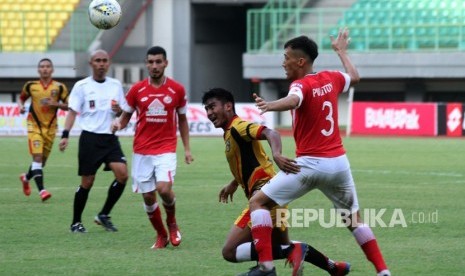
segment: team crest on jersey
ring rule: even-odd
[[[231,147],[230,142],[230,140],[228,139],[225,144],[226,148],[226,152],[229,152]]]
[[[38,148],[42,145],[41,144],[40,140],[34,140],[33,142],[33,146],[34,148]]]
[[[58,95],[58,91],[56,90],[51,90],[51,96],[53,97],[57,97]]]
[[[89,108],[91,109],[95,109],[95,100],[90,100],[89,103]]]
[[[166,96],[163,98],[163,102],[167,104],[170,104],[172,102],[172,98],[170,96]]]
[[[166,116],[167,114],[167,110],[166,112],[165,107],[163,104],[159,99],[156,99],[152,101],[152,102],[148,107],[147,109],[146,116]]]

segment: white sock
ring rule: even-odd
[[[251,242],[247,242],[247,243],[240,244],[236,249],[236,261],[239,262],[251,261]]]
[[[364,224],[362,224],[354,230],[353,230],[352,234],[353,234],[357,242],[360,246],[371,240],[375,239],[375,237],[371,229],[368,225]]]
[[[147,213],[153,213],[158,207],[158,203],[156,202],[151,206],[147,206],[149,205],[144,204],[144,208]]]
[[[41,170],[42,168],[42,163],[36,162],[32,162],[31,166],[31,170]]]
[[[252,225],[252,227],[263,226],[267,226],[271,227],[273,226],[272,221],[270,214],[270,211],[265,209],[259,209],[254,211],[250,214]]]
[[[389,276],[391,275],[389,270],[388,271],[387,269],[382,271],[376,274],[379,276]]]
[[[259,263],[259,265],[261,269],[261,270],[266,271],[271,271],[274,267],[274,263],[271,261],[267,261],[265,262]]]
[[[252,261],[251,256],[251,249],[252,245],[251,242],[245,242],[247,243],[240,244],[236,249],[236,261],[239,262]],[[281,247],[283,250],[289,248],[290,245],[281,245]]]

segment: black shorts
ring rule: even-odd
[[[80,176],[95,175],[100,166],[105,162],[105,170],[110,170],[108,164],[113,162],[126,163],[126,159],[123,153],[117,136],[112,134],[98,134],[86,131],[82,131],[79,140],[78,161],[79,159],[78,175]]]

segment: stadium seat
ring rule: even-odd
[[[358,40],[356,49],[363,49],[368,50],[373,47],[375,49],[409,49],[413,50],[422,49],[432,49],[462,47],[462,40],[465,40],[465,30],[460,31],[460,27],[465,23],[465,1],[455,0],[413,0],[409,1],[405,0],[357,0],[349,9],[345,11],[336,28],[346,26],[351,30],[360,30],[350,34]],[[366,34],[360,36],[361,30],[365,30]]]
[[[2,37],[0,48],[4,51],[20,51],[23,46],[25,51],[35,51],[33,50],[43,51],[47,49],[48,45],[47,41],[54,41],[62,28],[63,28],[70,18],[72,13],[80,0],[58,0],[54,1],[44,0],[3,0],[0,4],[0,34]],[[22,29],[28,30],[23,34]]]
[[[441,39],[439,42],[439,48],[455,48],[459,47],[459,43],[460,44],[458,39]]]

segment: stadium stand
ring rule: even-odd
[[[465,38],[463,34],[464,12],[465,2],[455,0],[436,0],[426,1],[414,0],[410,1],[402,0],[381,0],[377,1],[367,0],[359,0],[347,10],[339,21],[338,26],[347,26],[351,30],[355,49],[359,50],[370,49],[407,50],[438,49],[442,50],[453,49],[463,49]],[[338,28],[333,28],[333,33]],[[330,47],[326,43],[325,47]]]
[[[11,0],[4,0],[0,5],[0,50],[4,52],[29,51],[46,51],[55,40],[60,32],[69,20],[79,1],[80,0],[57,0],[53,1],[41,0],[25,0],[21,1]]]
[[[282,63],[282,51],[284,43],[290,38],[299,35],[308,35],[318,43],[320,52],[316,65],[317,70],[341,68],[339,61],[332,51],[329,35],[336,35],[339,28],[346,27],[350,30],[351,42],[350,54],[364,81],[356,87],[355,100],[378,101],[461,101],[465,99],[463,75],[465,64],[465,1],[461,0],[350,0],[342,1],[322,0],[310,0],[306,5],[293,8],[271,9],[259,8],[248,10],[247,25],[247,51],[243,56],[243,77],[261,80],[259,90],[264,97],[273,98],[287,88],[287,82],[282,80],[282,68],[275,66]],[[286,21],[281,24],[273,24],[280,13],[285,13],[289,15]]]
[[[351,30],[352,44],[353,49],[358,51],[379,50],[397,51],[446,50],[465,50],[465,2],[457,0],[358,0],[347,8],[316,8],[311,5],[319,1],[301,1],[302,5],[295,5],[282,6],[270,4],[261,9],[249,11],[249,36],[248,52],[273,52],[281,47],[288,37],[301,33],[307,33],[312,35],[322,47],[322,50],[331,50],[330,41],[325,38],[330,34],[336,34],[338,29],[345,26]]]

